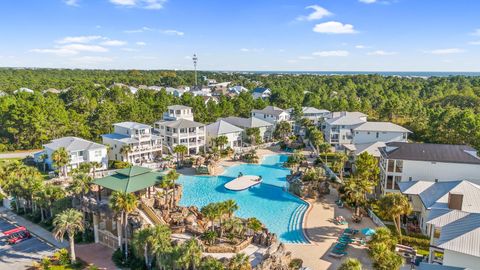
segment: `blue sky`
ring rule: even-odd
[[[237,0],[16,0],[3,0],[0,4],[0,66],[126,69],[192,69],[191,56],[195,51],[199,58],[199,69],[208,70],[303,70],[356,71],[480,71],[480,1],[465,0]]]

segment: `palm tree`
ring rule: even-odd
[[[70,249],[70,255],[71,263],[75,263],[76,259],[74,244],[74,237],[76,233],[84,231],[83,214],[75,209],[67,209],[56,216],[53,221],[54,228],[53,233],[54,237],[59,241],[63,241],[65,233],[67,233],[69,239]]]
[[[201,208],[201,212],[204,217],[211,222],[211,230],[214,231],[215,231],[214,223],[218,216],[217,211],[218,213],[217,204],[213,203],[209,203],[209,204]]]
[[[46,169],[46,161],[48,158],[48,154],[45,152],[43,153],[39,156],[42,161],[43,166],[43,170],[45,173]]]
[[[260,232],[263,228],[263,225],[257,218],[253,217],[248,219],[247,220],[247,228],[253,232],[254,233]]]
[[[234,200],[230,199],[225,201],[222,203],[225,211],[228,215],[229,218],[233,218],[232,217],[235,211],[237,211],[239,208],[238,204],[234,201]]]
[[[336,160],[333,166],[335,169],[339,174],[340,179],[343,181],[343,176],[345,164],[348,160],[348,156],[346,154],[342,153],[338,153],[336,156]]]
[[[224,264],[220,261],[212,257],[205,257],[202,261],[200,265],[200,270],[224,270],[225,268]]]
[[[74,194],[76,198],[77,197],[82,198],[90,191],[90,187],[93,180],[90,176],[84,173],[78,173],[80,174],[76,174],[73,176],[73,180],[71,183],[67,188],[67,190]]]
[[[274,133],[274,137],[275,137],[278,139],[284,139],[292,132],[292,128],[289,122],[285,121],[280,121],[276,126]]]
[[[223,150],[225,145],[228,143],[228,137],[224,135],[220,136],[215,139],[215,145],[219,147],[219,148]]]
[[[338,269],[339,270],[362,270],[362,266],[361,262],[357,259],[353,258],[347,258],[340,266]]]
[[[227,268],[230,270],[250,270],[252,269],[251,265],[249,261],[249,258],[246,254],[242,253],[237,253],[236,255],[229,260]]]
[[[179,256],[177,260],[177,265],[185,269],[195,269],[200,265],[202,254],[202,250],[198,240],[196,238],[192,238],[184,242],[180,247],[179,251]]]
[[[96,170],[97,169],[98,169],[102,168],[103,164],[100,162],[93,161],[92,163],[91,161],[92,169],[92,178],[95,178]]]
[[[111,196],[109,202],[110,208],[115,212],[120,214],[121,222],[123,226],[123,230],[125,245],[124,251],[125,253],[125,258],[128,258],[128,237],[127,233],[128,233],[127,229],[128,223],[128,214],[132,212],[136,209],[138,203],[137,199],[134,194],[129,193],[125,193],[117,191],[114,191]],[[121,236],[118,237],[121,238]]]
[[[57,167],[61,168],[62,173],[64,177],[67,177],[67,167],[71,160],[70,161],[70,156],[68,152],[64,147],[60,147],[52,153],[52,157],[51,157],[54,163]]]
[[[63,198],[66,196],[64,189],[60,186],[49,183],[44,186],[44,188],[38,191],[35,196],[37,201],[38,206],[40,207],[41,221],[43,222],[45,219],[46,214],[44,210],[47,210],[48,215],[46,216],[52,216],[52,205],[54,202]]]
[[[228,232],[239,235],[243,235],[244,230],[244,226],[242,220],[238,218],[233,218],[231,219],[230,219],[225,222],[225,226]]]
[[[120,149],[120,155],[121,153],[124,157],[124,161],[129,162],[128,160],[128,156],[131,151],[132,153],[132,146],[130,144],[127,144],[123,145]]]
[[[403,215],[409,215],[412,211],[412,207],[406,196],[400,193],[388,193],[380,199],[379,204],[382,214],[386,217],[390,217],[394,223],[397,232],[400,237],[402,236],[401,229],[401,222],[400,217]]]
[[[367,200],[366,195],[372,192],[374,186],[368,181],[360,178],[353,177],[346,181],[344,186],[345,196],[347,201],[355,205],[355,214],[358,215],[359,213],[360,205],[364,204]]]
[[[180,163],[183,164],[184,155],[188,153],[188,148],[184,145],[176,145],[173,150],[173,152],[177,154],[177,162],[180,162],[178,163],[180,166]]]
[[[175,206],[176,198],[176,182],[178,179],[180,175],[176,170],[173,169],[169,171],[165,177],[170,184],[170,185],[173,189],[173,191],[171,203],[171,207]]]
[[[136,231],[133,236],[132,244],[133,250],[137,257],[143,256],[145,260],[145,264],[149,270],[152,268],[153,259],[155,255],[160,256],[165,256],[165,252],[166,253],[170,252],[172,247],[171,242],[171,231],[167,226],[163,225],[157,225],[154,227],[149,227]]]

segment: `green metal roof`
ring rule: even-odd
[[[162,180],[163,174],[159,172],[155,172],[148,168],[136,166],[131,166],[133,167],[117,170],[115,174],[94,180],[94,184],[113,190],[127,193],[131,193],[148,188],[157,184]]]

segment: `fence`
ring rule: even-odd
[[[380,218],[370,209],[368,209],[368,214],[369,216],[376,225],[382,227],[386,227],[386,226]]]

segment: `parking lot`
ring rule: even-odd
[[[5,238],[2,232],[18,227],[5,219],[0,217],[0,269],[23,270],[31,266],[33,262],[47,255],[53,254],[55,248],[49,244],[38,238],[34,235],[30,238],[14,245],[10,245],[4,241]]]

